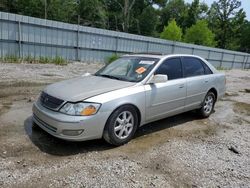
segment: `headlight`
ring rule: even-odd
[[[74,103],[67,102],[60,110],[60,112],[70,115],[84,116],[88,116],[96,114],[99,109],[101,105],[102,104],[94,103],[88,103],[84,102]]]

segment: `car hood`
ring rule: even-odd
[[[81,101],[90,97],[111,91],[131,86],[135,85],[135,83],[131,82],[122,81],[113,79],[96,76],[81,76],[83,77],[79,77],[55,83],[48,86],[43,91],[52,96],[63,100],[68,101],[74,102]]]

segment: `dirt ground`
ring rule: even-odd
[[[65,66],[26,64],[8,64],[0,63],[0,187],[107,187],[249,187],[250,183],[250,71],[236,70],[226,71],[227,81],[227,92],[225,97],[216,104],[215,111],[208,119],[199,119],[194,112],[189,112],[146,125],[139,129],[134,139],[126,145],[119,147],[113,147],[101,140],[82,142],[69,142],[57,139],[49,135],[40,129],[32,126],[32,104],[42,89],[48,84],[56,81],[73,77],[89,72],[94,73],[101,65],[93,64],[76,63]]]

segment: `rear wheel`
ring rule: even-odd
[[[137,129],[138,125],[138,117],[135,108],[129,105],[126,105],[119,108],[113,112],[106,123],[103,136],[105,140],[111,144],[119,146],[124,144],[131,140],[135,133]]]
[[[215,96],[213,92],[208,92],[206,96],[205,97],[204,102],[203,100],[202,106],[199,111],[199,114],[204,118],[206,118],[210,116],[213,111],[215,103]]]

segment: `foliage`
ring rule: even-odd
[[[245,22],[242,30],[242,34],[240,38],[241,50],[246,52],[249,53],[250,53],[250,36],[249,38],[250,34],[250,22]]]
[[[181,28],[177,25],[175,20],[173,18],[173,20],[169,22],[167,27],[164,27],[164,29],[160,36],[161,38],[171,40],[177,41],[181,41],[182,36],[182,32]]]
[[[203,19],[204,19],[204,15],[206,14],[208,10],[208,6],[204,3],[200,3],[200,1],[198,0],[194,0],[191,4],[188,9],[187,17],[185,21],[185,27],[189,28],[190,27],[198,21],[198,20]]]
[[[30,64],[35,63],[35,58],[29,55],[25,57],[24,56],[23,61],[24,61]]]
[[[43,64],[47,64],[51,63],[51,59],[49,57],[45,57],[41,56],[39,59],[39,63]]]
[[[103,1],[95,0],[80,0],[79,6],[78,8],[81,21],[80,23],[87,26],[98,27],[102,28],[106,28],[106,24],[107,18],[103,3],[101,2]]]
[[[44,18],[44,5],[42,1],[36,0],[16,0],[15,6],[16,10],[17,13],[20,14],[30,16]]]
[[[162,9],[161,13],[161,17],[160,19],[161,23],[159,27],[158,28],[159,31],[162,31],[164,27],[165,26],[172,20],[174,19],[181,28],[184,28],[185,22],[185,20],[187,16],[188,12],[188,8],[184,1],[185,0],[169,0],[165,7]]]
[[[106,58],[106,64],[109,64],[114,61],[118,59],[120,56],[116,54],[112,54],[112,55]]]
[[[21,62],[19,58],[17,56],[10,54],[11,55],[6,55],[3,59],[4,62],[9,63],[20,63]]]
[[[59,56],[57,56],[53,58],[52,57],[51,62],[52,64],[61,65],[67,65],[67,61],[63,58]]]
[[[55,58],[43,57],[42,56],[38,59],[34,58],[36,57],[28,56],[23,57],[25,58],[20,58],[14,55],[7,55],[2,58],[2,60],[3,62],[8,63],[20,63],[22,62],[30,64],[36,63],[47,64],[63,65],[67,65],[68,62],[63,58],[59,56],[53,57]]]
[[[156,12],[154,8],[150,6],[148,6],[143,10],[141,16],[140,14],[139,18],[140,34],[151,36],[153,36],[155,31],[156,25],[156,24],[158,21],[157,13]]]
[[[46,0],[47,2],[46,7],[47,5],[46,11],[47,9],[46,17],[49,19],[66,22],[77,23],[77,4],[75,0]],[[44,2],[46,1],[43,1],[43,4],[45,7]]]
[[[215,36],[212,32],[208,27],[208,25],[206,21],[204,20],[199,20],[201,21],[197,21],[197,23],[192,26],[189,28],[188,28],[184,37],[184,41],[186,42],[195,44],[200,45],[210,46],[214,47],[216,44],[215,39],[214,41]]]
[[[213,32],[216,33],[216,39],[218,42],[218,47],[222,48],[233,49],[237,48],[238,47],[234,45],[239,42],[237,41],[241,32],[245,17],[246,17],[245,13],[242,8],[240,10],[241,2],[237,0],[219,0],[218,2],[214,2],[211,7],[209,11],[208,17],[209,25]]]

